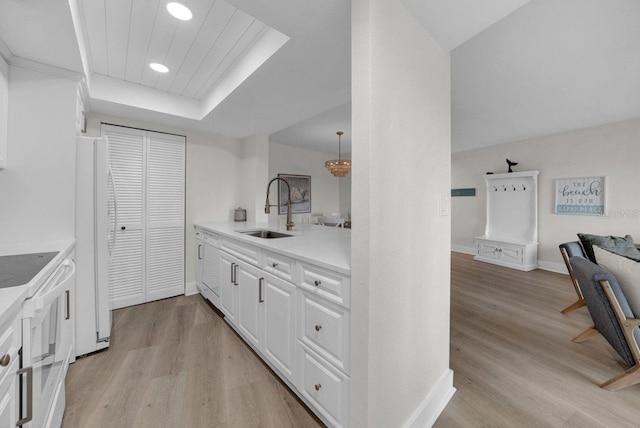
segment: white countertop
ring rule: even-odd
[[[274,224],[259,224],[243,222],[213,222],[195,224],[195,226],[243,242],[290,257],[324,267],[346,275],[350,275],[351,230],[347,229],[315,225],[295,225],[292,231],[287,231],[284,225]],[[249,236],[238,232],[259,229],[266,229],[292,235],[291,237],[268,239]]]
[[[28,283],[23,285],[7,288],[0,289],[0,326],[8,320],[14,317],[20,309],[23,301],[34,294],[43,283],[60,263],[72,250],[75,244],[75,240],[71,239],[69,240],[55,241],[36,243],[28,243],[12,245],[0,245],[0,256],[37,253],[58,251],[59,253]]]

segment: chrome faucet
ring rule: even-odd
[[[270,186],[273,181],[280,180],[284,182],[287,186],[288,190],[287,209],[286,229],[289,231],[293,229],[294,224],[292,220],[291,213],[291,192],[289,184],[284,178],[277,177],[270,180],[267,187],[266,196],[265,213],[268,214],[270,213],[270,206],[279,206],[279,204],[271,205],[269,199],[269,192]]]

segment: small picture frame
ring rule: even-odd
[[[278,177],[284,179],[289,185],[291,190],[292,210],[292,214],[311,213],[311,176],[306,175],[284,174],[278,174]],[[282,181],[278,179],[278,211],[281,216],[287,214],[287,206],[288,192],[287,185]]]
[[[555,214],[574,215],[601,216],[606,215],[606,185],[605,176],[593,176],[591,177],[565,178],[555,180]]]

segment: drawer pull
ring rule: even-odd
[[[278,264],[279,263],[273,262],[272,265],[273,268],[277,268]]]
[[[315,286],[317,287],[321,285],[321,281],[319,280],[315,280],[314,283]]]
[[[319,391],[321,389],[322,385],[318,383],[319,384],[315,384],[314,386],[316,391]]]
[[[259,284],[258,282],[259,288],[259,293],[258,302],[260,303],[264,302],[263,295],[263,290],[262,292],[263,286],[264,278],[259,278]]]
[[[320,325],[315,325],[315,329],[318,333],[322,328],[322,326]]]
[[[0,366],[5,367],[10,363],[11,359],[10,355],[8,354],[4,354],[0,360]]]

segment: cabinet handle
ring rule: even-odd
[[[264,278],[259,278],[259,300],[258,298],[259,303],[265,302],[264,301],[263,299],[262,288],[264,280]]]
[[[234,272],[235,263],[231,263],[231,274],[230,272],[231,279],[231,283],[235,285]]]
[[[10,355],[8,354],[4,354],[0,360],[0,366],[5,367],[10,363],[11,359]]]
[[[201,260],[202,260],[202,257],[201,252],[202,246],[200,243],[198,246],[198,259]]]
[[[322,326],[320,325],[315,325],[315,329],[318,333],[322,328]]]
[[[234,269],[234,285],[236,285],[237,287],[238,283],[237,275],[238,264],[235,264]]]
[[[33,413],[33,367],[26,367],[17,371],[18,376],[25,374],[28,376],[26,388],[26,414],[25,418],[19,420],[16,424],[16,426],[21,426],[28,422],[32,421]]]
[[[315,286],[317,287],[321,285],[321,281],[319,280],[315,280],[314,283]]]
[[[66,296],[66,315],[65,320],[69,320],[71,316],[70,311],[70,290],[65,290]]]
[[[125,226],[121,226],[121,230],[124,230],[122,231],[126,230],[126,227]]]
[[[316,391],[319,391],[321,389],[322,385],[319,383],[317,384],[315,384],[314,387]]]
[[[272,264],[273,269],[274,267],[275,269],[278,265],[278,263],[274,262]]]

